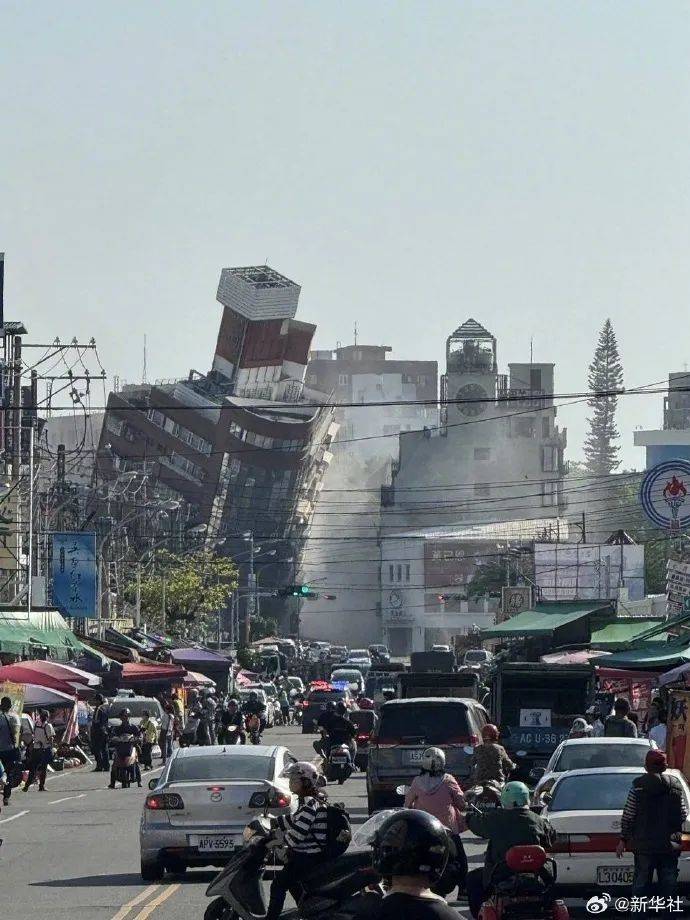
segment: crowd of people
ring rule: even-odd
[[[0,785],[3,807],[10,805],[13,790],[21,786],[26,793],[38,781],[38,791],[44,792],[48,769],[54,758],[56,750],[56,732],[51,720],[51,713],[46,709],[39,710],[33,718],[22,719],[12,710],[12,700],[6,696],[0,700]]]
[[[623,697],[617,697],[613,704],[613,711],[606,713],[600,703],[592,706],[587,710],[586,717],[578,717],[574,719],[569,733],[569,738],[604,737],[635,738],[645,737],[654,742],[659,750],[665,751],[667,742],[667,707],[661,697],[656,697],[651,701],[649,711],[642,725],[639,725],[637,715],[632,709],[628,700]]]

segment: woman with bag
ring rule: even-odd
[[[39,782],[39,791],[44,791],[48,765],[53,761],[53,749],[55,741],[55,730],[50,721],[50,714],[48,710],[40,710],[40,721],[35,724],[31,749],[29,753],[29,771],[23,790],[27,792],[38,776]]]

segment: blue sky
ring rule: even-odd
[[[609,315],[618,333],[628,386],[659,380],[690,361],[686,334],[690,272],[689,22],[686,3],[625,0],[368,2],[96,2],[29,3],[0,1],[0,247],[6,255],[6,313],[24,319],[34,340],[96,336],[105,368],[127,380],[140,378],[143,333],[149,341],[149,376],[167,378],[209,365],[220,313],[214,294],[221,266],[268,262],[304,286],[299,317],[317,323],[320,348],[351,341],[355,318],[363,341],[392,344],[396,356],[442,359],[445,336],[471,315],[498,335],[500,362],[527,360],[533,335],[535,360],[556,362],[558,391],[582,390],[598,330]],[[633,426],[654,427],[661,418],[661,397],[624,398],[619,418],[628,465],[642,460],[631,446]],[[584,429],[582,409],[561,411],[570,435],[570,457],[578,458]]]

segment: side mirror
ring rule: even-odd
[[[530,770],[529,774],[529,778],[531,782],[538,783],[545,774],[546,770],[542,767],[535,767]]]
[[[546,793],[541,794],[540,799],[542,804],[547,805],[551,803],[553,799],[552,793],[544,792]]]
[[[157,787],[159,780],[158,778],[151,778],[148,783],[148,789],[153,790]]]
[[[396,794],[400,796],[405,796],[407,792],[409,787],[405,785],[400,785],[396,787]]]

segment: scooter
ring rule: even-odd
[[[372,865],[370,843],[366,843],[369,824],[372,838],[381,817],[381,812],[359,829],[348,851],[337,859],[320,862],[309,876],[303,879],[296,909],[284,912],[281,920],[325,920],[337,912],[338,919],[352,917],[363,908],[363,898],[379,899],[382,895],[380,877]],[[214,898],[204,914],[204,920],[264,920],[267,908],[262,881],[276,837],[275,820],[265,814],[249,823],[243,834],[244,845],[229,861],[207,888],[206,896]],[[375,890],[365,893],[370,887]]]
[[[114,777],[114,781],[121,783],[122,788],[128,788],[134,778],[135,768],[137,761],[137,750],[133,734],[124,734],[113,737],[113,741],[115,754],[113,763]]]
[[[473,806],[482,812],[495,810],[501,806],[501,793],[505,784],[491,780],[484,783],[471,786],[465,790],[464,794],[467,804]]]
[[[556,863],[541,846],[525,845],[512,847],[506,852],[505,863],[498,863],[494,868],[490,884],[491,892],[480,908],[479,920],[508,920],[528,917],[533,920],[569,920],[570,915],[567,907],[562,900],[554,898],[553,893],[557,871]]]
[[[325,776],[328,781],[332,781],[336,780],[340,786],[349,778],[353,771],[349,748],[344,744],[333,744],[330,749],[325,766]]]
[[[257,745],[261,743],[261,722],[259,717],[255,714],[250,714],[246,719],[246,731],[252,744]]]

